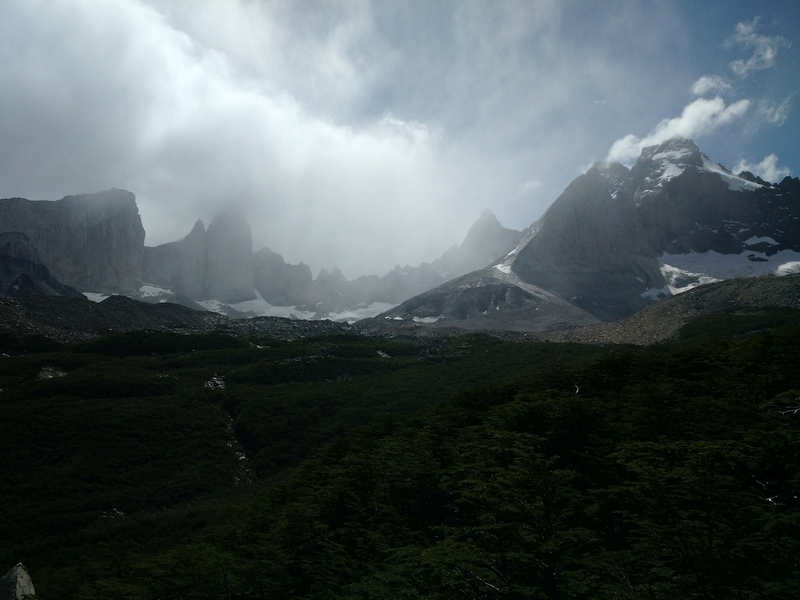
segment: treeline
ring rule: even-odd
[[[422,342],[341,337],[298,341],[177,336],[139,332],[65,348],[15,339],[14,351],[0,360],[1,556],[9,566],[24,561],[42,598],[535,598],[800,598],[800,320],[795,313],[770,311],[753,316],[719,315],[691,324],[680,343],[650,348],[508,343],[481,336]]]

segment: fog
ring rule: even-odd
[[[694,138],[711,159],[775,178],[800,171],[796,143],[800,122],[791,107],[799,89],[798,11],[775,4],[759,16],[748,2],[719,3],[619,1],[599,3],[560,1],[515,2],[409,1],[284,1],[4,0],[0,5],[0,197],[20,196],[36,200],[119,187],[135,193],[150,246],[185,237],[199,217],[207,224],[218,210],[236,205],[248,215],[255,248],[268,247],[292,263],[305,262],[315,270],[337,266],[350,278],[434,259],[462,237],[486,207],[506,226],[521,230],[537,219],[569,182],[596,159],[631,163],[643,147],[676,134]]]

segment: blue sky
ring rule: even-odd
[[[117,187],[135,192],[150,246],[184,237],[199,217],[207,224],[220,207],[239,206],[249,214],[256,249],[265,246],[314,269],[340,267],[349,278],[434,259],[462,237],[486,207],[506,226],[522,230],[538,218],[570,181],[598,159],[632,162],[642,147],[678,133],[692,138],[711,159],[733,170],[745,167],[770,180],[799,175],[800,11],[794,1],[588,1],[344,0],[340,2],[228,0],[4,0],[0,5],[0,195],[47,199]]]

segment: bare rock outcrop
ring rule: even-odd
[[[31,295],[62,296],[83,298],[82,294],[78,291],[57,281],[42,262],[35,248],[25,234],[17,232],[0,233],[0,296],[21,297]]]
[[[25,234],[50,272],[58,281],[80,290],[114,293],[129,293],[141,286],[143,249],[145,233],[133,193],[113,188],[100,193],[69,196],[57,201],[32,201],[21,198],[0,199],[0,233],[18,232]]]
[[[207,231],[202,221],[198,220],[189,234],[183,239],[153,247],[144,247],[144,281],[168,289],[177,295],[194,300],[215,299],[229,304],[254,299],[252,244],[250,228],[245,218],[237,212],[225,211],[214,217]]]
[[[253,279],[255,288],[268,303],[277,306],[303,305],[310,300],[312,291],[312,272],[310,267],[303,263],[295,265],[287,264],[281,255],[265,247],[253,254]]]
[[[206,297],[229,303],[236,303],[255,299],[253,281],[252,258],[252,239],[250,227],[245,217],[237,210],[227,210],[217,214],[212,221],[206,233],[206,278],[205,289]]]

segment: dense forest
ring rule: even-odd
[[[800,310],[778,309],[750,315],[718,314],[689,324],[678,342],[649,347],[507,342],[480,334],[434,340],[345,336],[290,341],[218,334],[186,335],[149,331],[104,335],[91,341],[63,345],[42,337],[0,334],[0,572],[24,562],[42,599],[470,598],[547,599],[799,598],[800,582]]]

